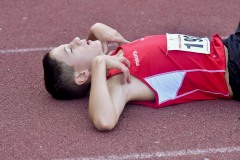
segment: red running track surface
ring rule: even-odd
[[[76,36],[85,37],[90,26],[97,22],[105,23],[115,28],[129,40],[133,40],[148,35],[167,33],[181,33],[199,36],[210,36],[217,32],[220,36],[225,37],[234,31],[240,19],[239,13],[240,5],[240,0],[204,0],[200,1],[194,0],[179,1],[175,0],[123,0],[119,1],[105,0],[50,0],[23,0],[19,1],[7,0],[0,0],[0,73],[1,77],[0,86],[0,159],[6,160],[39,159],[114,159],[158,159],[185,160],[189,159],[204,160],[240,159],[240,102],[226,100],[200,101],[158,109],[151,109],[143,106],[133,105],[127,105],[116,128],[110,132],[100,132],[96,131],[88,118],[87,108],[88,102],[87,98],[71,101],[57,101],[51,98],[44,89],[43,80],[43,73],[41,61],[44,54],[49,48],[68,42]]]

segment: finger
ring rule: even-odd
[[[128,69],[128,73],[127,71],[125,77],[126,75],[125,79],[126,77],[125,82],[130,83],[131,83],[131,76],[129,71]]]
[[[129,76],[128,81],[128,83],[131,83],[131,76]]]
[[[108,55],[112,55],[110,54],[114,53],[114,50],[110,51],[106,54]]]
[[[117,34],[115,34],[115,37],[120,37],[122,40],[122,42],[119,42],[119,45],[121,45],[125,43],[126,45],[126,43],[130,43],[130,41],[126,40],[121,34],[117,32]]]
[[[124,83],[128,82],[129,76],[130,76],[128,68],[126,66],[122,65],[121,70],[123,74],[122,84],[126,84]]]
[[[130,67],[130,61],[124,57],[117,57],[121,59],[120,60],[121,62],[126,64],[129,69]]]
[[[126,80],[127,83],[131,83],[131,76],[129,71],[128,69]]]
[[[127,82],[127,83],[131,83],[131,76],[128,68],[130,68],[130,62],[124,57],[120,58],[123,59],[121,61],[125,63],[127,66],[127,68],[124,64],[123,67],[124,65],[123,69],[122,73],[123,71],[123,83],[122,81],[123,84]]]
[[[112,42],[117,42],[119,45],[129,43],[131,42],[121,37],[114,36],[112,39]]]
[[[119,38],[121,39],[119,43],[121,43],[126,44],[131,42],[129,41],[124,38]]]

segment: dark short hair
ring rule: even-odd
[[[77,85],[74,81],[74,68],[70,66],[69,66],[63,62],[59,62],[53,58],[50,57],[50,53],[49,52],[44,55],[42,62],[43,62],[44,76],[45,87],[47,91],[51,94],[53,98],[58,99],[64,100],[77,99],[83,97],[89,92],[90,88],[90,83],[85,83],[81,85]]]

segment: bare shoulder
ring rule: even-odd
[[[120,104],[120,106],[125,105],[127,102],[132,101],[150,101],[155,100],[155,93],[144,83],[140,80],[133,76],[131,76],[131,83],[121,84],[121,80],[122,80],[123,76],[122,74],[118,74],[108,79],[107,83],[110,94],[112,99],[114,103]],[[116,56],[123,56],[124,54],[124,52],[121,48],[116,54]]]
[[[108,80],[108,85],[110,93],[114,95],[115,94],[119,92],[126,102],[126,103],[130,101],[150,101],[155,100],[155,94],[147,85],[137,78],[133,76],[131,76],[131,83],[121,84],[121,82],[122,74],[119,74],[112,77]],[[118,96],[120,96],[119,94]]]

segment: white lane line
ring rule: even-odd
[[[167,158],[185,156],[189,156],[202,155],[206,156],[206,154],[226,153],[236,152],[240,152],[240,146],[236,146],[236,147],[215,148],[201,149],[190,150],[186,149],[185,150],[169,151],[160,152],[144,153],[136,153],[125,155],[115,155],[105,156],[87,157],[68,158],[60,159],[54,159],[57,160],[119,160],[136,159],[140,159],[159,158]],[[240,153],[239,154],[240,156]]]
[[[43,47],[41,48],[29,48],[15,49],[4,50],[0,50],[0,53],[19,53],[32,52],[45,51],[49,51],[55,47]]]
[[[40,47],[38,48],[29,48],[15,49],[4,50],[0,50],[0,54],[3,53],[19,53],[34,52],[40,52],[38,51],[42,52],[41,51],[45,52],[49,51],[55,47]],[[109,44],[108,47],[117,47],[117,45],[115,44]]]
[[[14,49],[0,50],[0,54],[3,53],[22,53],[33,52],[46,51],[44,52],[49,51],[55,47],[41,47],[39,48],[26,48],[18,49]],[[114,47],[117,45],[113,44],[111,44],[107,47]],[[222,39],[224,39],[228,37],[229,36],[221,36]]]

